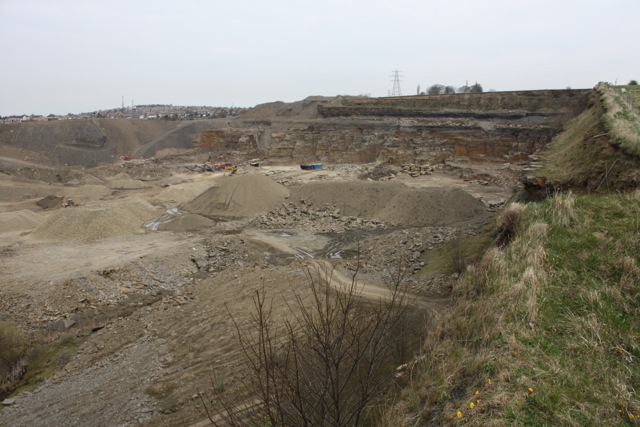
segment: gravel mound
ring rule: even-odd
[[[456,224],[488,218],[491,214],[486,209],[482,202],[463,190],[456,188],[428,188],[414,189],[408,188],[398,193],[377,213],[376,218],[381,220],[398,224],[421,227],[426,226],[439,226]]]
[[[342,215],[373,219],[403,226],[427,226],[446,225],[485,218],[489,215],[481,201],[461,189],[439,188],[411,188],[401,183],[389,182],[345,181],[341,182],[313,182],[291,190],[291,201],[309,206],[318,206],[331,205],[339,209]]]
[[[202,180],[194,182],[176,184],[163,189],[159,194],[155,196],[156,199],[165,202],[173,202],[179,204],[187,202],[192,200],[212,187],[216,183],[211,179],[207,180]]]
[[[0,213],[0,233],[4,233],[34,228],[43,223],[43,219],[34,212],[27,210],[19,210],[19,211]]]
[[[118,179],[109,181],[108,187],[111,189],[124,190],[132,190],[146,188],[150,187],[150,185],[140,180],[130,179]]]
[[[383,207],[398,193],[409,188],[402,183],[388,182],[383,183],[362,181],[334,181],[330,182],[311,182],[296,188],[292,188],[290,200],[295,203],[318,207],[326,205],[333,205],[341,211],[342,215],[353,216],[371,219],[375,217],[379,210]]]
[[[36,204],[44,209],[51,209],[60,207],[63,201],[63,197],[59,197],[54,195],[49,195],[39,200]]]
[[[157,216],[158,212],[152,205],[143,200],[135,199],[130,201],[106,203],[102,205],[85,206],[63,209],[51,216],[41,225],[32,232],[30,236],[39,240],[94,240],[131,234],[139,231],[145,222]]]
[[[284,186],[261,174],[248,174],[242,175],[225,177],[218,181],[218,185],[209,189],[193,200],[181,206],[182,210],[212,218],[220,217],[227,218],[248,218],[253,217],[263,212],[269,211],[282,204],[289,194],[289,190]]]

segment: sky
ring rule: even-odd
[[[384,0],[178,0],[0,0],[0,116],[19,114],[67,114],[102,110],[135,104],[161,104],[253,107],[257,104],[276,101],[293,102],[310,96],[363,95],[379,97],[391,94],[394,71],[399,70],[401,93],[410,96],[435,84],[456,86],[478,83],[487,91],[590,88],[602,81],[621,84],[640,79],[640,0]]]

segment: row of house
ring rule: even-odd
[[[14,115],[10,116],[0,117],[0,123],[9,123],[32,122],[42,122],[58,120],[72,120],[92,118],[92,114],[77,114],[75,115],[70,113],[67,115],[57,115],[51,114],[47,116],[41,115]]]
[[[206,107],[184,106],[160,105],[141,105],[131,107],[105,110],[101,110],[96,112],[77,114],[57,115],[51,114],[47,116],[39,115],[16,115],[4,117],[0,117],[0,123],[41,122],[59,120],[70,120],[99,118],[122,119],[153,120],[182,120],[209,119],[240,115],[248,109],[240,107]]]

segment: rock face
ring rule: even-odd
[[[538,91],[380,98],[340,97],[331,100],[323,99],[291,104],[287,115],[274,113],[272,104],[256,107],[251,114],[236,120],[233,128],[218,130],[202,137],[203,145],[259,154],[275,161],[322,161],[335,163],[352,162],[383,162],[395,164],[412,163],[418,164],[435,163],[454,156],[468,157],[473,160],[516,161],[542,149],[561,128],[563,123],[581,112],[586,107],[590,91],[584,90]],[[300,116],[295,115],[295,106],[300,108]],[[318,114],[309,114],[310,108],[315,108]]]
[[[234,153],[247,159],[257,157],[278,162],[309,162],[318,161],[335,163],[362,162],[433,164],[452,157],[463,156],[473,160],[516,161],[544,147],[561,128],[563,123],[585,110],[591,90],[548,90],[544,91],[504,92],[385,98],[347,97],[328,98],[314,97],[292,103],[278,102],[260,105],[240,116],[221,119],[179,122],[159,120],[113,120],[101,119],[0,125],[0,150],[3,155],[42,165],[77,165],[91,167],[101,163],[111,163],[120,156],[151,157],[165,150],[186,149],[198,147],[211,153]]]

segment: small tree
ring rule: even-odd
[[[251,425],[290,426],[358,426],[367,424],[370,410],[380,402],[393,380],[395,369],[399,362],[395,356],[403,353],[407,337],[399,332],[407,328],[404,294],[400,287],[404,272],[400,267],[394,275],[394,282],[385,298],[374,300],[363,298],[356,280],[357,268],[350,282],[335,277],[333,268],[306,270],[311,292],[311,304],[307,303],[297,294],[292,295],[291,317],[278,325],[274,319],[264,289],[256,291],[254,298],[255,311],[250,330],[244,330],[234,321],[244,356],[250,372],[247,378],[248,393],[252,398],[237,406],[218,398],[220,404],[201,398],[204,413],[214,425]]]
[[[481,93],[483,92],[483,88],[482,87],[479,83],[475,83],[474,85],[470,87],[470,92],[473,93]]]
[[[638,85],[638,82],[635,80],[630,80],[628,84],[629,85]]]
[[[445,87],[444,92],[446,94],[455,94],[456,92],[456,88],[454,86],[450,86],[450,85]]]
[[[427,94],[430,95],[436,95],[444,93],[445,87],[444,85],[440,84],[434,84],[427,89]]]

